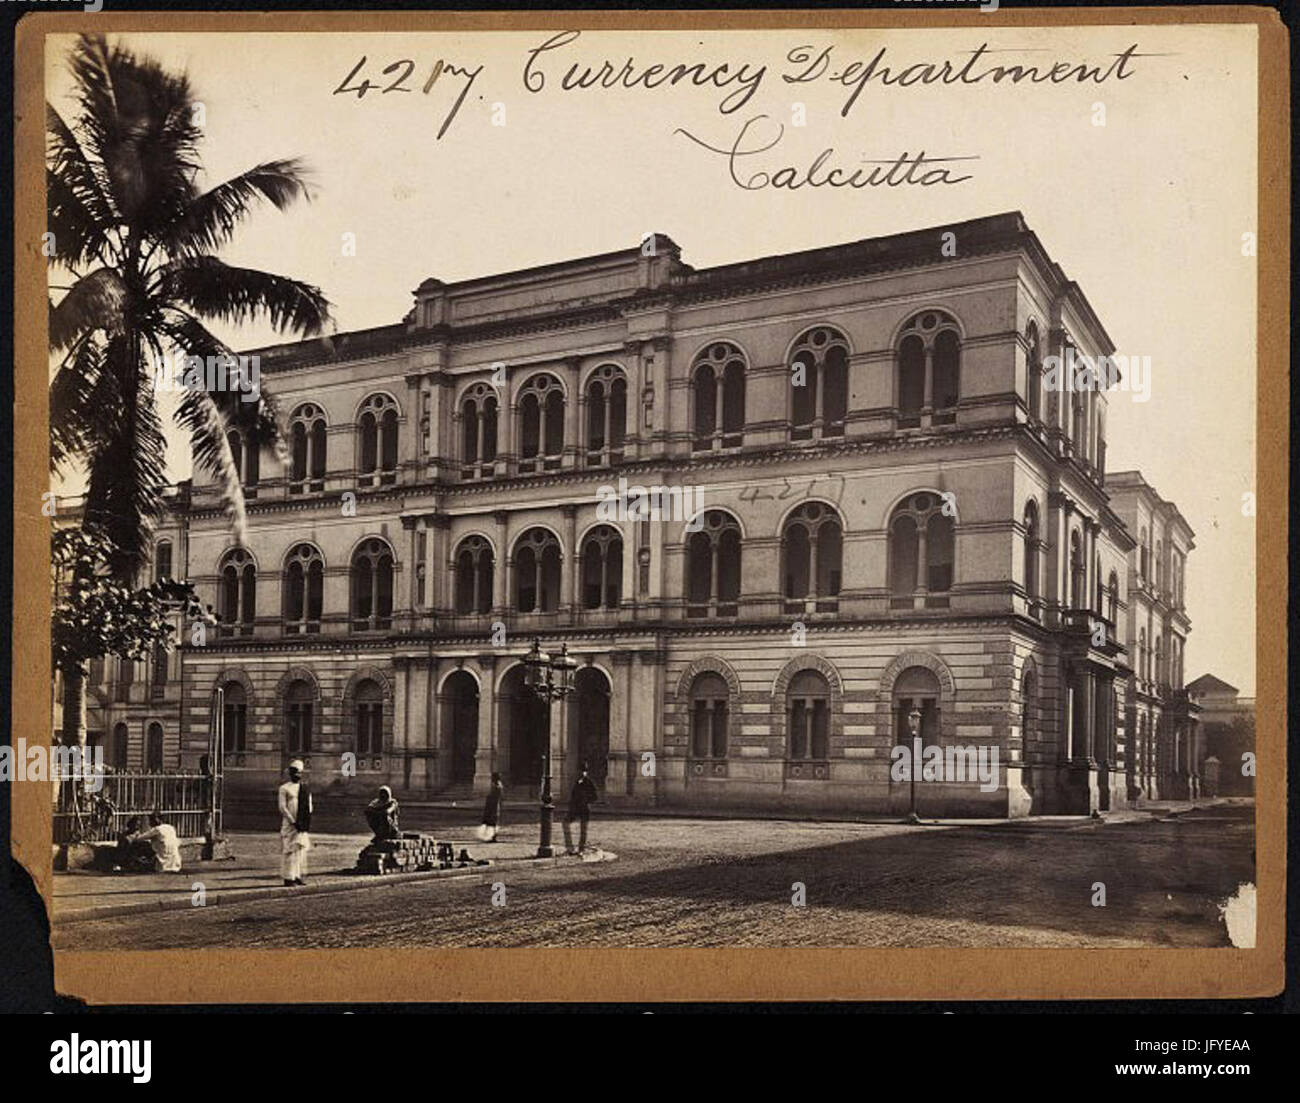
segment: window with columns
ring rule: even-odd
[[[220,577],[218,611],[220,620],[219,633],[222,637],[253,635],[256,617],[256,568],[250,554],[244,549],[232,549],[223,558],[219,573]]]
[[[285,634],[312,634],[321,632],[324,563],[322,553],[310,543],[300,543],[291,549],[286,558],[283,577],[283,621]]]
[[[1024,532],[1023,563],[1024,586],[1026,594],[1031,603],[1031,614],[1038,617],[1038,609],[1036,603],[1040,596],[1039,575],[1039,550],[1040,534],[1038,504],[1032,499],[1026,503],[1023,521]]]
[[[728,734],[729,690],[726,681],[716,673],[706,672],[698,675],[692,683],[690,698],[691,755],[695,758],[726,758],[728,749]]]
[[[1041,343],[1037,324],[1031,321],[1026,330],[1027,398],[1027,406],[1029,418],[1034,421],[1042,421],[1042,392],[1043,388]]]
[[[222,696],[222,708],[224,725],[223,736],[224,754],[244,753],[247,748],[247,697],[243,685],[237,681],[231,681],[224,684]]]
[[[889,580],[891,595],[891,608],[947,607],[954,574],[954,519],[943,511],[944,499],[938,494],[923,492],[907,496],[894,510],[889,527]]]
[[[561,466],[564,446],[565,412],[565,397],[563,388],[558,378],[550,373],[540,373],[533,376],[523,384],[518,396],[519,438],[519,472],[526,473],[557,469]]]
[[[830,327],[816,327],[803,334],[792,349],[790,368],[790,436],[792,440],[807,440],[816,437],[839,437],[844,435],[847,410],[849,345],[842,333]]]
[[[513,563],[516,599],[515,608],[519,613],[552,612],[559,608],[562,568],[562,555],[559,542],[554,533],[542,528],[533,528],[523,533],[515,544]]]
[[[309,403],[299,406],[293,413],[290,423],[290,439],[291,461],[289,494],[323,491],[326,468],[326,421],[322,408],[315,404]]]
[[[902,330],[897,351],[898,379],[898,428],[916,428],[926,424],[942,425],[955,423],[960,381],[960,335],[955,320],[941,311],[925,311],[914,316]]]
[[[398,410],[395,402],[388,394],[378,393],[367,398],[362,405],[358,419],[358,484],[362,487],[393,485],[396,481],[398,461]]]
[[[353,555],[351,566],[351,626],[354,631],[374,631],[391,629],[392,623],[394,568],[395,558],[390,546],[381,539],[372,538],[363,542]]]
[[[693,450],[698,451],[738,447],[742,445],[745,419],[745,358],[737,347],[724,341],[707,346],[697,355],[691,368],[693,414]]]
[[[481,536],[469,536],[462,540],[458,546],[454,557],[455,569],[455,586],[454,607],[457,614],[487,614],[492,610],[494,578],[494,555],[491,545]]]
[[[381,754],[383,747],[383,695],[381,687],[372,679],[364,679],[356,687],[354,704],[355,736],[355,753],[360,756]]]
[[[786,522],[782,534],[782,580],[785,612],[797,614],[808,612],[833,612],[837,610],[842,578],[842,527],[838,514],[830,507],[819,502],[808,502],[795,511]]]
[[[829,737],[830,688],[824,676],[815,670],[804,670],[795,675],[790,684],[787,712],[789,758],[797,760],[823,760],[828,757]]]
[[[589,533],[583,541],[581,550],[582,602],[585,609],[618,609],[621,603],[623,547],[622,535],[610,525],[601,525]]]
[[[499,401],[495,388],[486,383],[476,383],[467,390],[460,403],[461,439],[461,476],[465,479],[490,478],[495,472],[498,444]]]
[[[585,455],[587,466],[608,466],[622,462],[627,420],[627,380],[622,368],[608,363],[596,368],[589,377],[585,389],[586,421]]]
[[[256,433],[251,429],[232,429],[227,431],[227,443],[247,501],[256,499],[258,485],[260,478],[260,449]]]
[[[738,520],[726,511],[710,510],[703,517],[700,530],[689,534],[687,542],[686,568],[687,574],[687,617],[733,617],[737,615],[741,583],[741,530]]]

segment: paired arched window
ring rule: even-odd
[[[556,536],[547,529],[533,528],[523,533],[515,545],[513,569],[516,582],[516,608],[519,613],[540,612],[553,612],[558,608],[561,584],[562,558],[559,542]]]
[[[358,484],[363,487],[393,485],[396,480],[398,445],[398,410],[395,402],[388,394],[378,393],[367,398],[361,406],[358,418],[359,451],[358,462]]]
[[[326,420],[322,408],[313,403],[306,403],[298,407],[291,416],[290,429],[291,466],[289,494],[323,491],[326,468]]]
[[[488,614],[492,609],[494,580],[494,555],[491,545],[481,536],[469,536],[461,541],[455,554],[455,588],[454,607],[457,614]]]
[[[1023,568],[1025,592],[1031,604],[1031,613],[1035,616],[1039,615],[1036,602],[1040,595],[1039,574],[1039,545],[1040,539],[1039,514],[1036,502],[1031,499],[1025,506],[1023,523],[1024,531]]]
[[[709,510],[703,517],[700,530],[690,533],[687,542],[686,568],[687,574],[687,617],[737,616],[741,574],[741,529],[735,517],[721,510]]]
[[[1027,375],[1026,383],[1028,416],[1033,421],[1042,421],[1042,392],[1043,388],[1042,367],[1042,356],[1039,332],[1036,323],[1030,321],[1026,334],[1026,353]]]
[[[719,341],[700,351],[695,358],[691,371],[693,411],[693,451],[738,447],[742,444],[745,420],[745,359],[736,345]]]
[[[499,400],[495,389],[487,383],[478,383],[469,388],[462,400],[460,408],[462,443],[462,479],[489,478],[494,474],[498,443]]]
[[[233,549],[224,556],[221,564],[218,612],[220,619],[220,636],[227,637],[237,634],[243,636],[252,635],[256,617],[256,569],[250,554],[245,549]]]
[[[520,432],[520,451],[519,470],[524,473],[558,469],[561,465],[564,446],[565,397],[560,380],[552,374],[540,373],[530,378],[521,388],[518,400]]]
[[[164,768],[164,734],[162,725],[156,722],[151,722],[148,726],[146,740],[145,770],[152,772],[161,772]]]
[[[355,751],[358,756],[382,754],[383,742],[383,694],[380,685],[372,679],[364,679],[356,686],[354,706],[355,734]]]
[[[931,491],[908,495],[895,509],[889,526],[889,574],[892,608],[946,607],[954,575],[954,521],[945,508],[948,499]]]
[[[241,430],[231,428],[227,433],[227,441],[246,499],[256,499],[260,475],[260,450],[256,434],[252,429]]]
[[[386,542],[376,537],[363,542],[353,555],[351,566],[351,623],[354,631],[389,630],[392,626],[394,555]]]
[[[620,532],[608,525],[601,525],[590,532],[583,541],[581,551],[582,602],[585,609],[617,609],[621,604],[623,543]]]
[[[914,666],[902,671],[895,682],[893,692],[893,713],[895,724],[895,744],[911,746],[913,737],[920,737],[924,746],[939,743],[939,716],[940,686],[937,676],[928,667]]]
[[[286,752],[291,755],[308,754],[312,750],[314,714],[314,694],[311,686],[306,681],[298,680],[290,684],[284,697],[284,738]]]
[[[603,365],[592,372],[585,389],[586,415],[586,461],[588,466],[605,466],[621,462],[626,432],[627,402],[627,381],[622,369],[615,365]]]
[[[787,709],[789,754],[790,759],[807,759],[822,760],[828,758],[830,699],[830,687],[823,675],[813,670],[804,670],[795,675],[790,684]]]
[[[915,428],[926,424],[941,425],[955,423],[960,381],[960,335],[955,319],[941,311],[925,311],[914,316],[902,330],[897,351],[898,369],[899,428]]]
[[[842,528],[838,515],[832,508],[819,502],[807,502],[794,512],[786,522],[782,535],[782,565],[783,593],[786,613],[833,612],[837,610],[842,574]]]
[[[791,440],[807,440],[817,436],[824,437],[843,436],[847,411],[849,345],[842,333],[829,327],[816,327],[804,333],[793,347],[790,366],[791,380]]]
[[[717,673],[705,672],[698,675],[691,684],[690,699],[691,755],[696,758],[725,758],[728,750],[728,729],[729,691],[726,681]]]
[[[284,631],[288,634],[311,634],[320,632],[322,618],[324,565],[321,553],[312,544],[302,543],[293,547],[286,558],[283,579],[283,611]]]
[[[223,740],[224,753],[244,753],[247,748],[247,702],[245,688],[239,681],[232,681],[224,684],[222,688]]]

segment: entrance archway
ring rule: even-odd
[[[507,750],[507,760],[502,771],[509,785],[526,787],[531,793],[539,789],[542,771],[542,759],[550,739],[550,709],[524,682],[524,669],[522,664],[512,668],[502,680],[498,696],[498,726],[500,747]]]
[[[443,684],[443,731],[448,733],[446,744],[451,754],[450,784],[470,784],[474,781],[478,743],[479,705],[479,687],[472,675],[462,670],[451,674]]]
[[[569,707],[568,744],[574,757],[571,775],[576,778],[582,762],[586,762],[592,778],[602,790],[606,783],[609,749],[609,724],[611,689],[608,677],[596,667],[583,667],[575,676],[574,694]]]

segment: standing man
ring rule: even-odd
[[[587,843],[590,806],[597,798],[597,789],[589,774],[587,761],[581,763],[581,772],[573,787],[566,816],[563,824],[567,854],[581,854],[586,848]],[[571,824],[575,818],[580,819],[580,838],[578,850],[573,850]]]
[[[282,862],[282,876],[285,885],[305,885],[305,875],[307,864],[307,852],[310,848],[309,832],[312,812],[312,797],[307,783],[300,779],[305,766],[302,760],[295,759],[288,766],[289,780],[280,786],[278,792],[278,805],[281,816]]]
[[[500,772],[493,772],[491,776],[491,784],[485,802],[482,824],[478,832],[479,838],[486,842],[495,842],[497,837],[503,798],[503,784]]]

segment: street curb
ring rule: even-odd
[[[532,857],[497,859],[489,865],[374,875],[359,874],[356,882],[311,883],[301,886],[269,885],[265,888],[242,889],[207,895],[204,907],[273,899],[349,892],[384,886],[394,886],[443,878],[451,879],[486,874],[510,864],[529,862],[535,867],[561,865],[565,859],[559,855],[548,858]],[[53,921],[56,926],[72,923],[144,913],[197,908],[192,902],[190,890],[182,890],[175,896],[156,901],[108,905],[74,910],[61,914],[55,909]],[[614,860],[615,856],[601,861]]]

